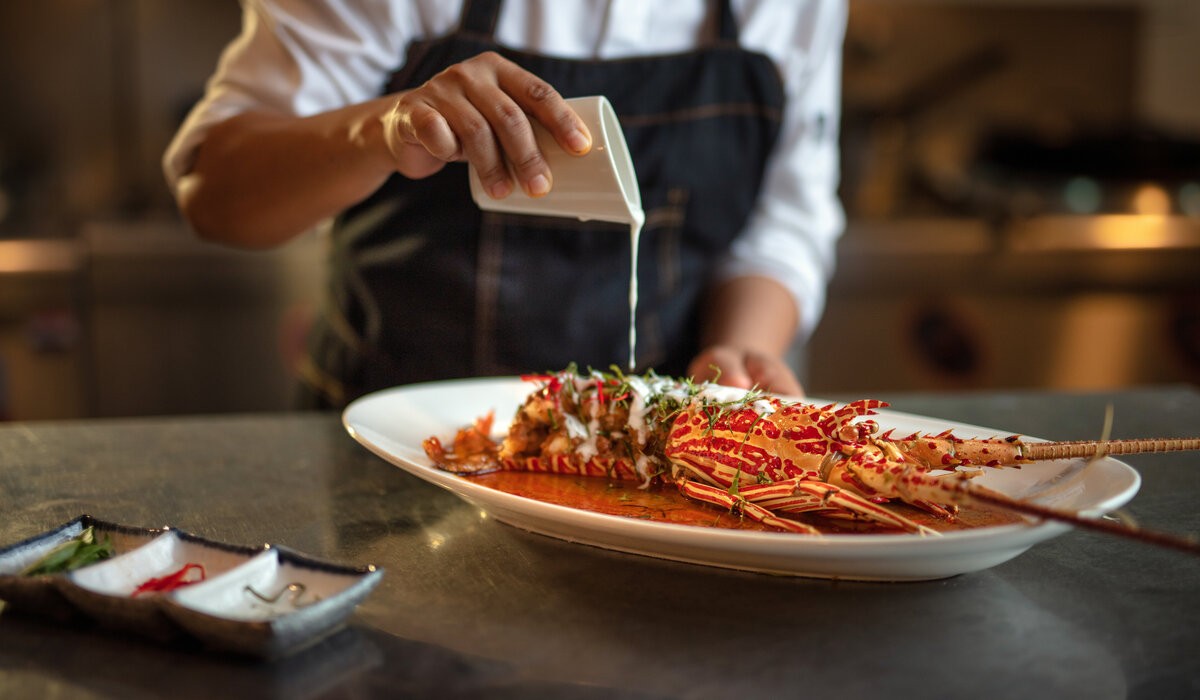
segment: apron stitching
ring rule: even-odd
[[[760,117],[779,122],[783,116],[780,109],[749,103],[718,103],[675,111],[652,114],[626,115],[619,115],[619,121],[626,127],[638,127],[674,123],[727,116],[747,116]]]
[[[637,369],[654,366],[660,363],[663,357],[663,346],[660,315],[657,311],[652,311],[639,317],[638,321],[639,345],[637,356]]]
[[[646,213],[646,220],[644,226],[644,231],[671,226],[678,227],[682,225],[684,218],[684,214],[682,208],[672,203],[667,205],[654,208]]]
[[[492,364],[491,359],[494,355],[492,343],[503,256],[502,230],[499,221],[500,217],[484,212],[480,228],[479,258],[476,274],[476,310],[474,363],[477,371],[488,371]]]
[[[678,254],[678,235],[675,227],[664,229],[659,239],[660,269],[661,273],[659,288],[659,293],[664,297],[669,297],[678,286],[679,278],[679,266],[677,262]]]
[[[565,217],[555,217],[488,212],[484,215],[494,222],[498,227],[510,224],[526,228],[544,229],[554,231],[568,229],[591,230],[602,230],[607,227],[622,226],[627,232],[628,228],[626,225],[600,221],[586,221]]]
[[[668,193],[668,205],[663,208],[663,214],[660,218],[667,224],[661,231],[659,245],[659,255],[661,275],[659,292],[665,297],[670,296],[680,285],[680,253],[679,249],[680,233],[685,218],[686,204],[688,197],[688,191],[682,188],[672,188]]]

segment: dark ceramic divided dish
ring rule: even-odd
[[[213,541],[171,528],[135,528],[102,521],[85,515],[52,530],[0,550],[0,599],[19,610],[63,620],[84,616],[108,628],[140,634],[162,642],[190,638],[216,649],[263,657],[279,656],[314,642],[341,627],[352,611],[378,583],[384,571],[373,566],[349,567],[323,562],[279,546],[243,547]],[[110,558],[63,574],[24,576],[20,572],[58,545],[77,536],[91,526],[98,540],[109,539],[115,554]],[[176,573],[190,563],[204,567],[205,580],[164,593],[132,595],[143,582]]]

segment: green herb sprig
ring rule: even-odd
[[[102,542],[98,542],[93,528],[89,526],[77,536],[59,545],[21,572],[23,576],[33,576],[53,574],[74,570],[111,557],[114,552],[113,544],[107,538]]]
[[[708,383],[696,383],[690,378],[666,378],[651,370],[641,375],[629,375],[616,365],[611,365],[608,372],[589,367],[582,373],[574,362],[561,371],[526,377],[545,382],[544,391],[548,391],[558,399],[557,407],[565,413],[574,413],[581,410],[587,398],[594,396],[596,400],[627,408],[632,404],[634,392],[633,381],[635,377],[651,387],[659,386],[666,380],[674,386],[673,390],[656,392],[643,397],[646,409],[646,423],[653,442],[657,442],[682,411],[698,408],[709,422],[707,430],[711,432],[718,423],[734,411],[742,409],[756,401],[770,395],[756,386],[734,400],[720,401],[705,397],[699,405],[696,400]],[[549,410],[547,422],[557,429],[555,417]]]

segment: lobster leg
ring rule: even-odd
[[[821,512],[836,510],[836,506],[832,506],[820,495],[815,495],[799,489],[795,480],[789,480],[764,484],[740,485],[738,489],[739,495],[754,503],[770,510],[795,514]]]
[[[859,470],[851,468],[851,460],[842,459],[837,461],[830,466],[826,479],[826,483],[839,487],[847,491],[861,496],[867,499],[878,496],[879,492],[859,477]],[[923,499],[915,498],[907,501],[911,505],[922,509],[944,519],[953,519],[955,505],[934,502]],[[885,501],[895,496],[884,496]]]
[[[740,486],[736,492],[684,478],[679,485],[684,494],[702,501],[726,508],[740,510],[754,519],[765,524],[796,532],[817,533],[815,529],[791,519],[774,516],[774,512],[796,514],[806,512],[841,512],[886,526],[923,534],[939,533],[893,512],[854,493],[822,482],[799,480]]]
[[[733,511],[742,513],[757,522],[786,531],[804,534],[820,534],[819,530],[804,523],[791,519],[778,517],[770,510],[752,502],[743,496],[731,494],[729,491],[688,479],[684,479],[679,482],[679,488],[686,496]]]
[[[854,493],[824,482],[814,481],[799,481],[795,484],[797,489],[821,498],[830,505],[850,512],[878,523],[922,534],[939,534],[933,530],[901,516],[880,505]]]

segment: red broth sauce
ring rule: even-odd
[[[642,490],[637,483],[591,477],[523,472],[495,472],[468,478],[475,482],[503,492],[563,506],[621,517],[687,525],[758,531],[775,530],[715,506],[688,499],[675,488],[661,484]],[[1023,522],[1020,515],[989,506],[961,508],[954,520],[946,520],[922,510],[901,503],[890,506],[896,513],[938,531],[945,532]],[[904,534],[899,530],[861,521],[811,516],[798,516],[805,522],[828,534],[849,533]]]

